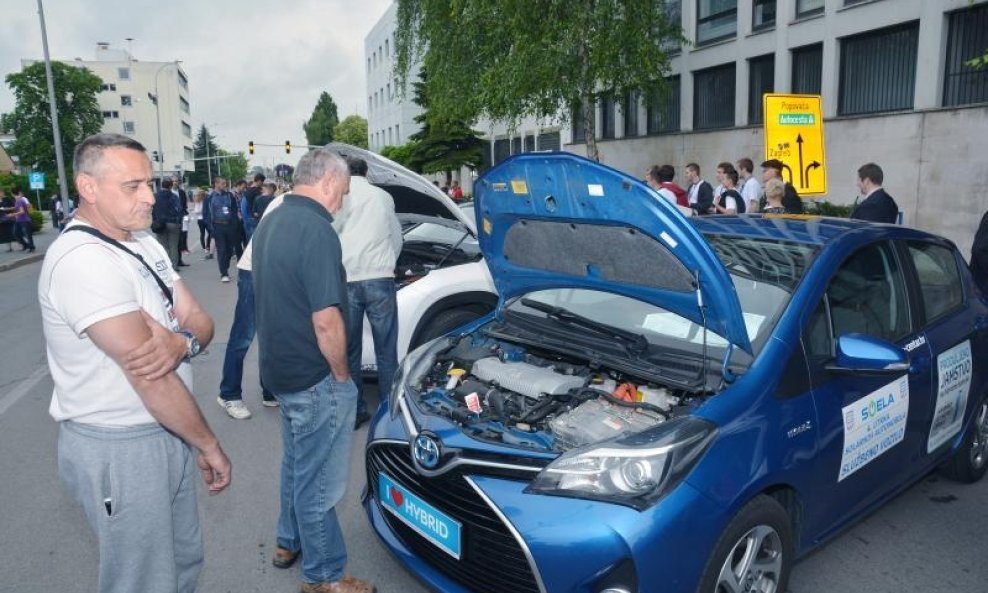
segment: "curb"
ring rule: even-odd
[[[39,253],[34,253],[10,262],[0,263],[0,272],[6,271],[43,260],[46,253],[43,252]]]

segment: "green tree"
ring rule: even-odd
[[[309,120],[302,123],[308,144],[312,146],[322,146],[334,140],[334,130],[339,122],[338,108],[331,96],[325,90],[320,96]]]
[[[333,131],[333,136],[336,141],[345,143],[365,149],[368,148],[368,123],[366,119],[358,115],[354,114],[346,117],[345,119],[336,125]]]
[[[190,186],[211,187],[210,171],[214,176],[218,174],[218,161],[214,158],[218,155],[220,148],[216,145],[214,137],[208,130],[204,123],[197,133],[193,148],[195,161],[195,169],[189,175]]]
[[[416,117],[415,121],[421,125],[421,129],[409,138],[414,142],[409,161],[409,168],[417,172],[424,173],[446,172],[446,184],[449,185],[453,170],[457,170],[464,166],[479,168],[483,162],[483,153],[487,145],[471,127],[463,120],[443,117],[432,110],[428,94],[427,76],[424,69],[420,73],[420,80],[414,84],[414,102],[424,109],[423,113]]]
[[[219,147],[218,152],[218,157],[225,157],[218,159],[219,170],[214,169],[213,174],[222,176],[228,179],[231,186],[238,181],[246,179],[249,167],[248,161],[242,152],[231,152]]]
[[[414,170],[411,163],[413,154],[417,143],[411,140],[408,142],[398,146],[386,146],[381,149],[380,154],[385,157],[407,168]]]
[[[586,131],[588,157],[597,158],[592,99],[600,89],[622,93],[643,88],[670,71],[666,48],[683,41],[680,25],[667,17],[666,0],[507,0],[495,3],[488,0],[398,0],[396,37],[398,88],[404,88],[411,67],[420,60],[429,74],[427,89],[431,109],[443,120],[474,121],[478,115],[513,125],[526,116],[568,120],[570,106],[586,102],[582,114]]]
[[[5,79],[15,98],[15,107],[12,112],[3,116],[0,127],[12,131],[16,138],[9,150],[10,154],[18,156],[22,165],[29,167],[35,164],[52,179],[58,179],[46,75],[44,62],[36,62],[18,72],[8,74]],[[56,62],[51,62],[56,106],[58,111],[60,132],[67,177],[72,180],[72,158],[76,145],[86,137],[101,130],[103,119],[96,98],[101,88],[102,80],[87,69]]]

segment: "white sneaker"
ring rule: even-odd
[[[276,399],[268,400],[270,399],[263,399],[262,397],[262,405],[266,407],[279,407],[279,401]]]
[[[224,408],[226,412],[231,418],[238,419],[249,419],[252,415],[248,408],[245,405],[242,400],[225,400],[221,397],[218,397],[217,400],[220,406]]]
[[[230,278],[227,276],[225,275],[221,277],[220,282],[224,283],[228,283],[230,282]]]

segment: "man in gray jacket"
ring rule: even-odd
[[[333,225],[341,241],[343,263],[346,271],[349,308],[347,319],[347,352],[349,369],[358,390],[358,399],[355,429],[370,418],[363,395],[361,372],[363,321],[366,314],[372,331],[377,368],[379,392],[383,398],[389,393],[394,375],[397,369],[397,336],[398,326],[395,277],[395,265],[403,244],[401,226],[395,214],[394,201],[387,192],[369,183],[366,177],[368,168],[364,159],[349,157],[347,161],[351,176],[350,190],[334,220]]]

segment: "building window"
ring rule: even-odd
[[[179,83],[180,87],[188,92],[188,81],[185,75],[178,69],[177,76],[178,74]]]
[[[612,94],[601,94],[599,98],[599,104],[601,108],[601,139],[611,139],[615,138],[616,118],[616,102]]]
[[[388,145],[393,145],[393,129],[394,128],[390,127],[387,130],[387,141]]]
[[[101,85],[101,91],[109,91],[114,92],[116,91],[116,87],[115,83],[106,83]]]
[[[534,152],[536,149],[535,134],[525,135],[524,142],[524,148],[525,152]]]
[[[390,101],[393,97],[390,83],[389,82],[386,86],[387,92],[387,96],[389,100]]]
[[[399,124],[395,124],[395,140],[397,145],[401,145],[402,143],[400,134],[399,130],[400,130]]]
[[[190,138],[192,137],[192,130],[191,126],[187,123],[183,121],[181,124],[182,128],[183,135]]]
[[[367,71],[370,72],[371,68],[371,58],[367,58]]]
[[[585,113],[587,102],[584,100],[580,100],[571,108],[572,136],[573,143],[586,142],[586,126]],[[497,147],[495,142],[495,158]],[[594,117],[591,110],[591,117]],[[499,161],[495,160],[495,164]]]
[[[538,136],[538,149],[542,151],[557,151],[561,150],[561,139],[559,130],[552,132],[540,132]]]
[[[792,92],[798,94],[820,94],[822,86],[822,61],[823,49],[822,44],[814,44],[792,50]]]
[[[386,38],[384,47],[385,51],[385,56],[388,57],[390,56],[389,41],[390,40]]]
[[[916,76],[919,25],[914,22],[906,25],[871,32],[842,40],[841,50],[838,110],[838,115],[847,115],[905,110],[913,107]]]
[[[633,137],[639,135],[639,128],[638,109],[641,92],[633,91],[625,95],[622,106],[622,111],[624,118],[624,137]]]
[[[759,30],[774,27],[776,20],[776,0],[753,0],[753,9],[752,30]]]
[[[667,22],[675,27],[678,31],[682,31],[682,0],[666,0],[663,4]],[[678,54],[681,50],[681,42],[678,40],[667,40],[662,43],[662,49],[669,54]]]
[[[104,119],[118,119],[119,117],[119,112],[117,111],[104,111],[103,110],[102,115]]]
[[[190,106],[188,101],[183,97],[179,97],[180,109],[185,113],[190,114]]]
[[[130,80],[130,69],[125,67],[126,68],[118,68],[118,76],[119,80]]]
[[[737,0],[697,0],[698,6],[697,30],[696,37],[697,43],[701,44],[734,37],[737,30]]]
[[[501,138],[494,141],[494,163],[495,165],[501,162],[510,156],[510,141],[506,138]]]
[[[680,76],[665,78],[665,84],[661,86],[655,85],[650,89],[646,98],[646,130],[648,134],[656,134],[676,132],[680,130],[680,108],[681,104],[680,95],[681,91]]]
[[[965,63],[971,59],[983,55],[988,47],[988,3],[975,7],[950,13],[949,18],[943,101],[944,106],[963,105],[988,101],[988,68],[975,69]]]
[[[823,13],[825,6],[825,0],[796,0],[796,12],[797,18],[801,18]]]
[[[135,122],[131,121],[123,121],[123,132],[126,134],[134,134],[136,131]]]
[[[187,160],[194,160],[194,153],[192,148],[187,146],[184,147],[184,159]]]
[[[694,129],[711,129],[732,127],[734,123],[736,80],[736,67],[734,62],[723,65],[694,72]]]
[[[511,141],[511,155],[522,153],[522,141],[523,139],[519,136],[514,136]]]
[[[127,107],[132,106],[132,97],[129,95],[122,95],[120,96],[121,106],[123,107]]]
[[[763,95],[774,91],[774,53],[749,60],[749,85],[748,108],[748,125],[762,124],[764,120],[763,107]]]

